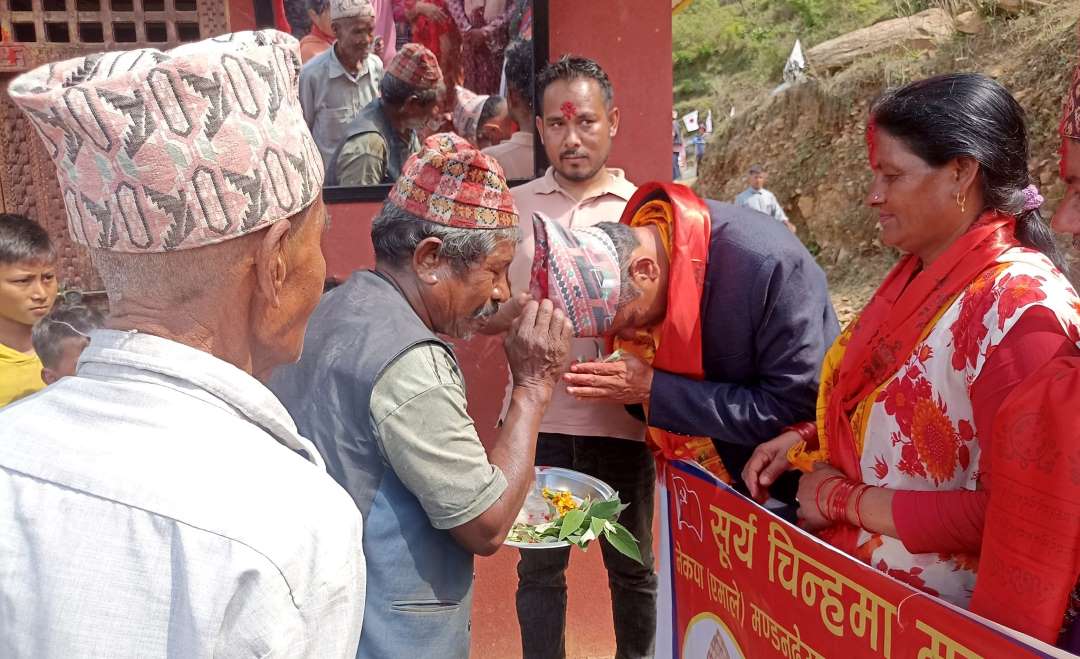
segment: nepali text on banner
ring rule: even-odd
[[[843,554],[732,490],[690,462],[669,462],[665,468],[661,587],[671,589],[661,594],[661,634],[657,639],[657,656],[702,659],[758,659],[772,657],[807,659],[866,657],[936,659],[965,659],[1011,657],[1069,657],[1074,656],[965,612]]]

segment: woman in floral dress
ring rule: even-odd
[[[506,0],[447,0],[447,7],[462,36],[462,56],[464,72],[464,86],[477,94],[498,94],[504,53],[509,40],[508,26],[514,5]]]
[[[983,525],[993,477],[990,442],[1000,404],[1020,382],[1056,357],[1080,355],[1080,299],[1060,269],[1061,259],[1038,211],[1043,199],[1029,182],[1027,140],[1022,109],[1005,89],[990,79],[976,74],[953,74],[919,81],[885,93],[871,108],[867,137],[872,178],[866,201],[878,214],[882,242],[906,252],[856,320],[840,336],[825,357],[816,424],[803,424],[758,447],[743,473],[753,496],[761,498],[779,474],[790,467],[803,470],[798,496],[802,525],[833,545],[896,578],[960,606],[968,606],[978,574]]]

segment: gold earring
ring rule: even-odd
[[[960,208],[962,215],[965,211],[966,199],[966,195],[962,196],[960,192],[958,192],[956,197],[956,201],[957,205]]]

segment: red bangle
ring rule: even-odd
[[[787,426],[782,429],[782,433],[790,431],[798,434],[801,440],[809,444],[816,444],[816,440],[818,435],[816,424],[812,422],[801,422]]]
[[[861,502],[863,497],[872,487],[869,485],[863,484],[855,500],[855,514],[859,529],[864,529],[866,528],[861,517]]]
[[[847,507],[853,493],[861,483],[854,481],[845,479],[834,488],[829,498],[828,513],[827,519],[834,522],[847,522]]]
[[[826,484],[834,480],[844,480],[845,477],[833,475],[835,476],[830,476],[823,480],[817,487],[815,491],[815,503],[819,513],[823,518],[828,519],[828,516],[822,508],[821,503],[821,492]]]

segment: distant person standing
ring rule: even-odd
[[[672,137],[673,141],[672,164],[672,180],[676,181],[681,178],[680,159],[683,144],[678,124],[678,114],[676,110],[672,110]]]
[[[764,187],[767,181],[768,174],[761,165],[752,165],[749,171],[748,179],[749,187],[737,196],[735,200],[736,205],[752,209],[770,216],[779,221],[783,222],[792,232],[797,233],[794,225],[790,222],[783,209],[774,195]]]
[[[300,39],[301,62],[306,63],[319,54],[331,48],[335,40],[331,23],[329,0],[306,0],[306,8],[310,24],[310,32]]]
[[[705,151],[706,142],[704,134],[704,128],[700,128],[694,135],[691,140],[691,144],[694,146],[695,154],[695,176],[700,176],[700,167]]]
[[[380,96],[380,84],[384,74],[382,62],[372,51],[376,21],[376,13],[370,0],[330,0],[331,28],[337,40],[332,47],[315,56],[302,67],[299,78],[299,96],[305,120],[327,168],[347,134],[347,129],[358,114],[375,99]]]

